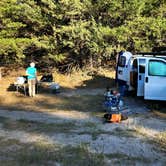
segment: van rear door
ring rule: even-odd
[[[145,71],[145,80],[144,97],[145,99],[154,100],[165,100],[166,102],[166,60],[157,58],[148,58],[147,61]]]
[[[116,73],[118,81],[119,80],[121,80],[127,82],[129,81],[129,62],[132,56],[133,55],[129,52],[125,52],[121,55],[119,55],[118,59]]]

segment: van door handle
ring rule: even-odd
[[[118,74],[121,74],[122,76],[122,70],[120,70],[119,69]]]
[[[148,77],[146,77],[145,80],[146,83],[148,83]]]
[[[139,80],[141,80],[142,79],[140,74],[139,76]]]

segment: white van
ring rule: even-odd
[[[129,52],[123,52],[118,58],[116,73],[117,79],[118,81],[122,81],[127,86],[129,91],[134,90],[136,91],[137,96],[144,96],[144,99],[153,100],[165,100],[166,102],[166,53],[139,53],[135,55],[131,55],[133,54]]]

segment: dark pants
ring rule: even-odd
[[[118,86],[120,94],[122,97],[127,95],[128,87],[127,83],[125,82],[127,81],[119,80],[118,81]]]

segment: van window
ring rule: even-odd
[[[133,69],[137,68],[136,69],[138,68],[138,64],[137,59],[134,59],[133,64]]]
[[[143,65],[139,65],[139,73],[145,73],[145,66]]]
[[[118,66],[123,67],[125,67],[126,61],[126,57],[122,56],[120,56],[119,59]]]
[[[156,60],[150,60],[149,63],[149,72],[148,70],[149,75],[154,76],[166,76],[166,63],[162,61]]]
[[[145,63],[146,63],[145,59],[139,59],[139,73],[143,73],[141,74],[145,73]]]

